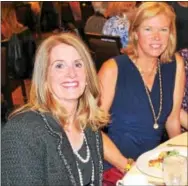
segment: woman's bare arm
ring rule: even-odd
[[[184,63],[182,58],[177,52],[176,57],[176,62],[177,66],[176,71],[175,85],[173,97],[173,107],[171,112],[168,118],[166,123],[166,127],[169,137],[171,138],[181,133],[180,117],[180,113],[183,96],[184,92],[185,80],[185,74]]]
[[[101,91],[101,100],[100,98],[101,104],[101,108],[107,111],[109,111],[110,108],[114,98],[115,92],[116,83],[118,71],[117,65],[115,61],[116,60],[111,59],[105,62],[104,62],[98,74]]]
[[[106,134],[102,132],[103,145],[104,153],[104,159],[119,170],[124,173],[125,172],[125,168],[127,163],[127,158],[122,155],[120,151],[112,141]]]
[[[181,126],[188,130],[188,114],[185,110],[181,109],[180,116]]]
[[[114,98],[118,71],[116,62],[112,59],[110,59],[103,64],[98,74],[101,87],[101,108],[102,108],[107,111],[109,111],[110,108]],[[104,151],[104,159],[119,170],[124,173],[127,162],[127,158],[122,155],[120,151],[113,142],[106,134],[102,132],[103,145]]]

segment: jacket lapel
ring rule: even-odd
[[[62,167],[67,169],[67,173],[69,174],[70,180],[73,184],[74,181],[77,186],[79,182],[80,183],[77,166],[76,163],[75,155],[74,154],[70,143],[66,134],[63,129],[58,123],[51,115],[52,114],[45,114],[48,121],[53,132],[58,136],[59,136],[60,140],[60,146],[59,148],[59,143],[57,143],[57,148],[59,152],[59,155],[64,165],[64,167]]]
[[[88,128],[85,131],[87,140],[91,153],[92,159],[94,164],[95,180],[95,185],[99,185],[98,181],[99,177],[98,179],[99,171],[99,165],[98,161],[99,163],[98,155],[96,147],[96,138],[94,132],[92,132],[92,130]]]

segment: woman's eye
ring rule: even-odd
[[[169,30],[166,28],[162,28],[161,31],[166,32]]]
[[[82,66],[82,63],[76,63],[75,66],[79,68],[83,67]]]
[[[145,28],[146,31],[151,31],[151,29],[149,28]]]
[[[63,69],[65,65],[61,63],[59,63],[55,65],[55,68],[61,69],[62,67]]]
[[[83,66],[83,63],[79,61],[76,61],[75,63],[75,67],[80,68]]]

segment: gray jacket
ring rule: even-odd
[[[48,113],[44,114],[46,122],[39,113],[31,111],[17,115],[9,121],[2,130],[1,166],[2,186],[71,186],[73,185],[78,186],[80,182],[77,167],[75,162],[75,158],[71,146],[65,133],[52,116]],[[94,132],[89,129],[85,130],[87,140],[90,148],[92,158],[94,163],[95,173],[95,185],[100,186],[102,179],[102,165],[103,155],[101,135],[99,132]]]

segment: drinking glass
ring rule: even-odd
[[[164,181],[167,186],[183,186],[187,185],[187,158],[183,156],[178,155],[176,156],[171,156],[167,157],[164,159],[162,167],[163,167],[163,177]]]

